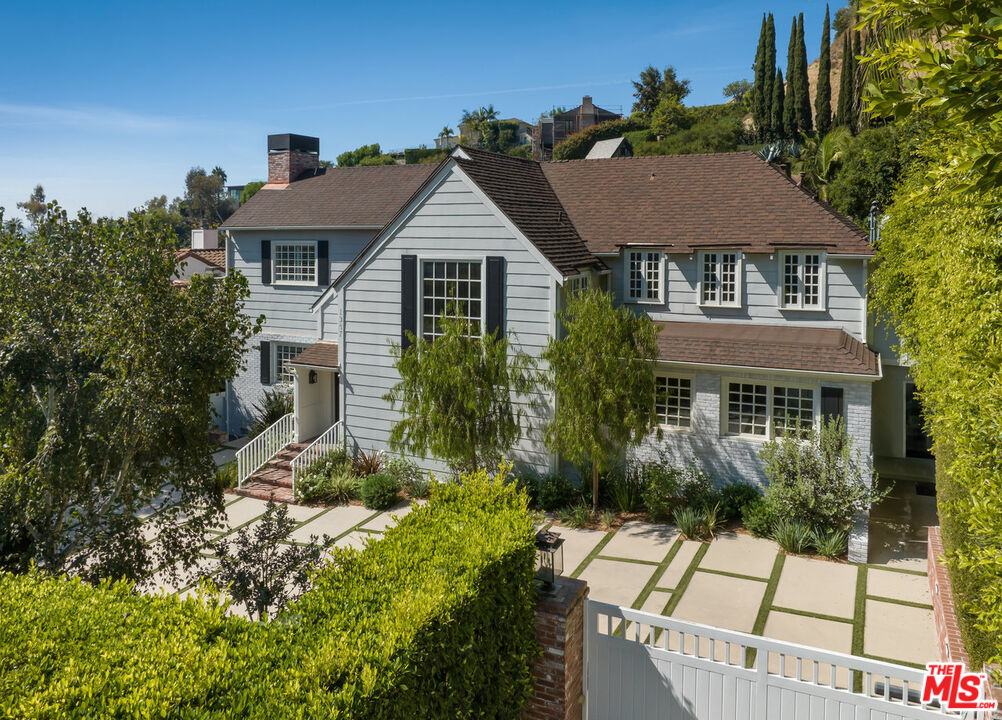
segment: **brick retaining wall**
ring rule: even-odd
[[[961,639],[954,604],[951,582],[947,567],[940,559],[944,555],[940,527],[929,527],[928,532],[927,559],[930,588],[933,605],[938,644],[940,653],[940,660],[946,662],[961,662],[970,669],[970,659]]]

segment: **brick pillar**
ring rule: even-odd
[[[962,662],[970,671],[970,659],[961,639],[954,604],[951,581],[946,565],[939,561],[944,553],[940,527],[930,527],[928,531],[927,552],[927,571],[934,611],[934,616],[941,662]]]
[[[588,586],[584,581],[561,577],[556,582],[552,591],[540,591],[536,614],[536,638],[543,652],[535,661],[532,668],[535,679],[534,691],[523,713],[524,720],[579,720],[583,717],[584,629],[584,601],[588,593]]]

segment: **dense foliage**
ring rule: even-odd
[[[156,717],[242,718],[312,717],[394,719],[404,716],[428,718],[518,718],[534,683],[528,666],[535,656],[533,579],[536,553],[525,495],[503,479],[477,474],[460,485],[438,485],[426,507],[417,508],[363,552],[335,549],[332,564],[318,572],[312,589],[269,624],[232,617],[220,605],[175,597],[135,595],[127,582],[92,588],[74,580],[46,578],[39,574],[0,576],[0,716],[21,718]]]
[[[348,167],[378,165],[392,165],[397,163],[392,156],[383,153],[379,143],[374,144],[364,145],[354,150],[345,152],[338,155],[336,159],[337,167]]]
[[[184,290],[172,285],[175,241],[171,225],[142,214],[126,220],[94,220],[84,212],[72,220],[54,205],[34,231],[24,232],[0,222],[0,431],[0,523],[7,537],[29,541],[19,549],[42,568],[95,578],[124,576],[140,580],[158,566],[193,557],[222,502],[206,434],[212,419],[209,397],[240,368],[245,343],[257,327],[243,312],[248,283],[239,273],[220,278],[194,277]],[[175,503],[148,520],[158,539],[148,545],[136,514],[163,500],[164,491],[173,488]]]
[[[597,124],[572,135],[554,147],[552,160],[561,160],[583,159],[595,143],[600,140],[618,138],[627,132],[648,129],[648,122],[638,118],[627,118],[620,120],[613,120]]]

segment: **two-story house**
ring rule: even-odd
[[[389,343],[406,341],[406,332],[433,339],[446,301],[460,299],[473,327],[506,331],[516,346],[537,358],[557,329],[556,313],[568,290],[595,284],[656,321],[660,331],[655,406],[665,433],[633,451],[641,454],[667,447],[682,463],[694,457],[721,481],[765,482],[757,452],[768,439],[797,428],[817,426],[825,415],[842,415],[861,458],[870,463],[873,453],[874,384],[884,382],[880,356],[870,349],[865,287],[872,249],[859,228],[807,194],[780,171],[750,153],[628,158],[541,163],[459,147],[440,165],[320,169],[316,139],[287,135],[269,137],[269,183],[226,222],[228,267],[243,272],[252,284],[248,313],[266,315],[264,334],[247,357],[247,369],[232,383],[227,427],[236,434],[247,426],[263,390],[280,382],[294,387],[295,416],[258,441],[242,472],[249,476],[287,441],[299,450],[339,435],[355,450],[383,449],[398,415],[383,398],[397,380]],[[561,465],[540,439],[549,411],[530,413],[512,460],[541,474]],[[885,407],[886,422],[903,422],[903,409]],[[865,558],[865,535],[856,538],[854,554]],[[443,469],[436,461],[425,461],[427,469]]]

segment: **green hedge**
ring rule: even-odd
[[[412,148],[404,150],[405,164],[418,164],[426,162],[431,163],[437,163],[444,159],[449,153],[449,149],[429,148]]]
[[[614,120],[595,125],[572,135],[554,147],[552,159],[557,160],[583,159],[597,141],[619,137],[627,132],[645,129],[646,125],[643,121],[632,118],[626,118],[621,120]]]
[[[139,717],[216,718],[332,717],[337,718],[518,718],[533,686],[529,666],[538,651],[534,638],[534,544],[525,495],[500,479],[481,474],[456,485],[437,485],[427,506],[415,510],[365,552],[339,551],[333,564],[318,574],[314,588],[271,623],[261,624],[229,616],[222,606],[167,596],[138,596],[126,582],[93,588],[75,580],[45,578],[36,573],[0,577],[0,716],[23,718]]]

